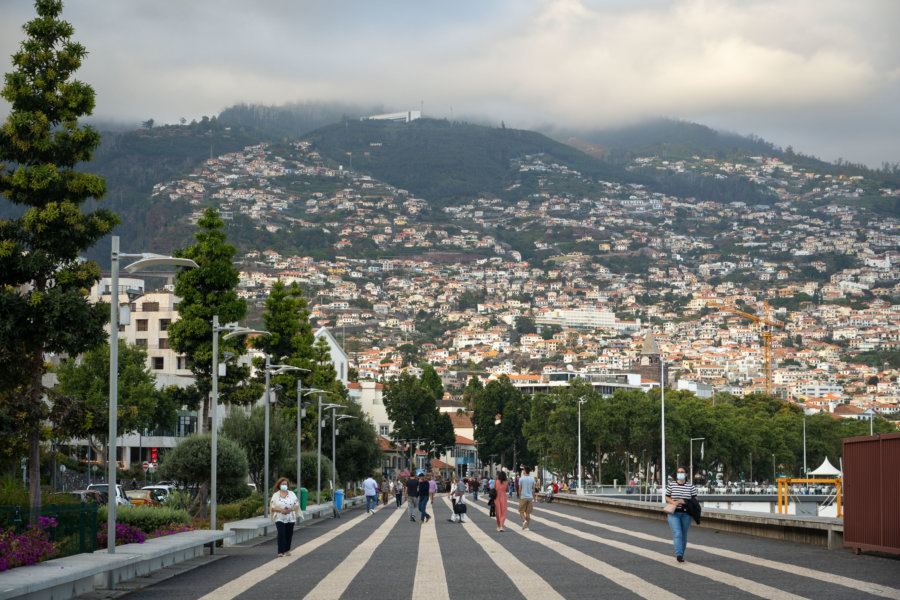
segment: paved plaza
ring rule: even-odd
[[[197,568],[131,594],[127,598],[170,600],[189,599],[218,600],[262,598],[353,599],[361,598],[398,599],[532,599],[645,598],[650,599],[763,598],[810,599],[887,598],[900,599],[900,558],[854,553],[848,549],[837,551],[691,527],[685,564],[676,563],[667,522],[563,505],[537,503],[530,531],[522,531],[514,499],[504,532],[497,532],[494,519],[489,517],[484,499],[469,504],[469,521],[465,524],[449,523],[450,503],[440,496],[429,510],[434,517],[428,524],[410,523],[405,506],[397,510],[393,502],[370,515],[359,509],[346,512],[342,519],[323,519],[295,532],[292,556],[277,558],[274,538],[252,546],[238,546],[217,550],[217,558]]]

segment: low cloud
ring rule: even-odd
[[[860,5],[838,0],[631,1],[615,0],[510,0],[487,4],[473,1],[444,6],[405,0],[382,7],[360,1],[258,3],[250,10],[245,3],[205,0],[182,3],[166,0],[147,4],[84,0],[67,5],[63,15],[77,27],[75,36],[91,53],[78,77],[92,84],[98,92],[96,115],[134,120],[154,118],[159,122],[210,115],[237,102],[276,104],[307,100],[336,100],[414,109],[423,101],[426,114],[441,117],[482,114],[518,127],[550,122],[566,126],[601,127],[657,116],[697,119],[708,117],[718,126],[745,133],[782,130],[766,124],[803,122],[805,129],[792,129],[812,146],[801,149],[826,157],[865,161],[900,160],[896,144],[879,123],[896,122],[899,109],[883,101],[900,91],[900,50],[893,31],[900,18],[900,2],[875,0]],[[8,56],[23,37],[17,26],[32,16],[30,7],[6,2],[0,50]],[[853,137],[829,138],[828,125],[850,115],[854,123],[884,131],[884,138],[853,148]],[[791,139],[774,139],[785,146]]]

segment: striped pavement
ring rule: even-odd
[[[833,551],[693,527],[690,532],[685,564],[675,562],[667,522],[561,505],[535,504],[531,531],[522,531],[515,501],[511,501],[504,531],[499,533],[483,502],[469,502],[467,524],[449,524],[450,500],[441,496],[428,508],[434,519],[426,524],[409,522],[406,507],[380,506],[373,515],[351,510],[340,520],[327,519],[296,531],[292,555],[276,559],[273,540],[256,546],[224,549],[225,558],[171,580],[132,594],[133,598],[222,600],[291,597],[311,600],[366,597],[427,599],[522,598],[529,600],[554,600],[564,598],[635,598],[668,600],[706,598],[763,598],[767,599],[886,598],[900,600],[900,559],[870,555],[855,556],[850,550]]]

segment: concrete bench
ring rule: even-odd
[[[31,600],[62,600],[85,594],[97,589],[148,574],[154,571],[205,554],[204,546],[232,537],[234,533],[221,531],[196,530],[148,540],[142,544],[127,544],[116,547],[115,555],[103,550],[46,561],[36,565],[17,568],[0,574],[0,600],[11,598],[23,598]]]

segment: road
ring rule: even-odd
[[[258,545],[219,549],[220,559],[127,596],[136,600],[291,598],[322,599],[393,598],[526,599],[532,600],[616,598],[678,599],[733,598],[823,599],[890,598],[900,600],[900,559],[781,542],[691,527],[685,563],[676,563],[667,522],[563,505],[537,504],[530,532],[523,531],[512,500],[506,530],[498,533],[483,498],[469,505],[469,523],[449,523],[450,507],[444,497],[436,499],[430,523],[410,523],[405,508],[397,510],[392,502],[369,515],[357,508],[338,520],[325,519],[295,532],[292,556],[277,558],[274,538]]]

